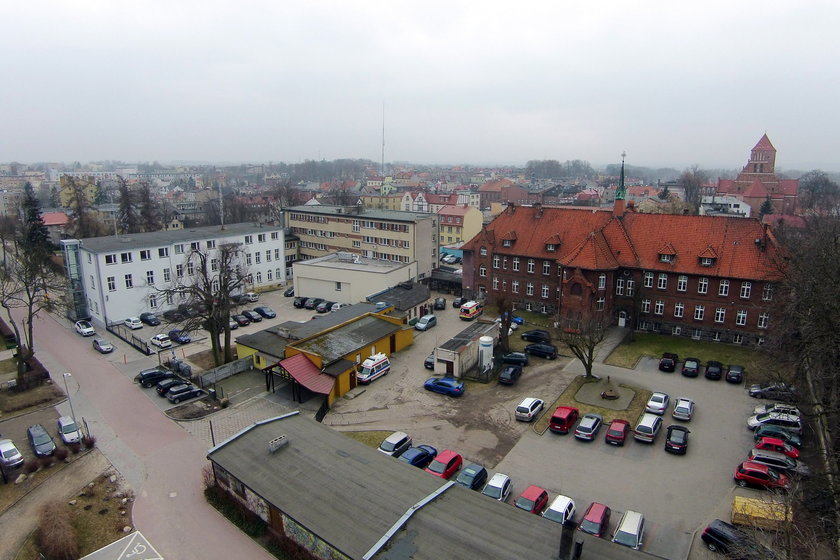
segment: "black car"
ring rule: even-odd
[[[557,349],[554,345],[541,343],[534,343],[525,346],[524,352],[528,354],[533,355],[552,360],[557,357]]]
[[[463,304],[467,302],[468,300],[467,298],[459,297],[452,300],[452,307],[455,308],[460,308]]]
[[[674,372],[677,364],[679,360],[678,355],[674,353],[667,352],[663,354],[658,367],[660,371]]]
[[[276,314],[270,307],[264,306],[257,306],[254,310],[263,317],[268,319],[275,318]]]
[[[507,365],[502,371],[499,375],[498,382],[502,384],[511,385],[515,383],[518,380],[522,373],[522,367],[517,365]]]
[[[163,317],[167,322],[174,323],[179,322],[184,320],[184,315],[176,309],[171,309],[163,312]]]
[[[179,378],[173,377],[174,378],[165,379],[159,382],[155,385],[155,389],[157,393],[160,397],[165,397],[170,389],[175,386],[181,385],[185,382]]]
[[[677,425],[672,425],[667,428],[667,433],[665,443],[665,451],[676,454],[685,454],[687,450],[689,430],[683,426]]]
[[[756,428],[754,435],[755,442],[764,437],[771,437],[779,439],[788,444],[798,449],[800,449],[802,445],[802,440],[801,436],[780,426],[770,425],[763,425]]]
[[[169,331],[168,335],[171,340],[176,342],[180,344],[185,344],[191,342],[191,338],[188,332],[178,329],[173,329]]]
[[[475,463],[470,463],[463,468],[457,478],[456,483],[471,490],[481,490],[486,482],[488,477],[488,472],[484,467]]]
[[[512,364],[522,366],[527,366],[529,362],[529,358],[526,354],[519,352],[511,352],[506,354],[502,358],[502,363],[507,364]]]
[[[160,368],[151,368],[153,369],[142,370],[135,378],[136,381],[146,388],[151,387],[162,380],[176,377],[173,372]]]
[[[739,384],[744,381],[744,367],[740,365],[730,365],[726,374],[725,379],[728,383]]]
[[[745,533],[733,525],[719,519],[714,519],[701,535],[701,539],[711,551],[725,555],[729,558],[737,560],[773,560],[777,558],[776,554],[755,541]]]
[[[148,312],[139,314],[139,319],[144,323],[151,326],[155,326],[160,325],[161,321],[154,313]]]
[[[427,369],[432,370],[434,369],[435,361],[435,355],[433,351],[424,361],[424,367]]]
[[[290,297],[294,296],[294,286],[289,286],[285,291],[284,289],[283,295],[286,297]]]
[[[256,323],[257,322],[261,322],[263,317],[259,313],[254,310],[243,311],[242,314],[252,322]]]
[[[721,379],[723,368],[723,364],[718,361],[711,360],[707,362],[705,372],[705,378],[713,380],[717,380]]]
[[[315,309],[318,313],[326,313],[330,311],[332,307],[336,302],[331,301],[327,300],[324,300],[317,305]]]
[[[434,309],[437,310],[442,310],[446,308],[446,302],[445,298],[439,297],[435,299],[434,304]]]
[[[181,384],[170,388],[167,394],[167,397],[169,401],[176,404],[182,401],[190,399],[199,396],[202,391],[197,386],[190,384]]]
[[[42,424],[35,424],[27,428],[27,437],[35,455],[39,457],[43,457],[52,455],[56,448],[55,444],[52,438]]]
[[[700,360],[696,358],[691,357],[687,357],[684,362],[683,367],[681,371],[682,375],[688,377],[697,377],[699,374],[700,364]]]
[[[323,298],[308,298],[305,303],[304,307],[309,310],[315,310],[315,309],[318,305],[324,301]]]
[[[795,387],[782,383],[772,383],[764,385],[755,384],[749,387],[749,395],[754,398],[771,399],[786,402],[794,402],[797,397],[797,392]]]
[[[549,331],[542,330],[536,329],[538,330],[532,330],[526,331],[521,334],[521,339],[526,341],[538,343],[551,343],[551,337]]]
[[[304,308],[307,298],[303,297],[295,297],[294,301],[293,302],[293,306],[296,308]]]
[[[232,315],[232,320],[235,321],[238,326],[246,326],[250,324],[250,320],[244,315],[240,314],[235,314],[237,315]]]

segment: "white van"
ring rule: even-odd
[[[388,356],[383,353],[378,353],[371,356],[364,361],[361,366],[361,371],[357,371],[357,380],[359,384],[367,384],[379,377],[387,374],[390,370],[391,365]]]

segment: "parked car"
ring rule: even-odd
[[[295,294],[295,290],[293,285],[286,288],[283,293],[284,297],[293,297]]]
[[[160,320],[154,313],[150,312],[145,312],[140,314],[139,319],[144,323],[150,326],[157,326],[161,324]]]
[[[434,377],[427,380],[424,384],[425,389],[442,394],[455,397],[459,397],[464,394],[465,388],[464,383],[452,377],[448,377],[436,378]]]
[[[526,354],[519,352],[510,352],[502,356],[502,363],[507,364],[511,364],[523,366],[527,366],[529,362],[529,358]]]
[[[160,348],[171,348],[171,341],[168,335],[164,334],[157,334],[150,339],[151,344]]]
[[[352,305],[349,303],[334,303],[332,307],[331,308],[331,312],[335,312],[346,307],[348,307]]]
[[[105,339],[101,338],[93,338],[92,345],[94,349],[103,354],[111,353],[114,349],[113,345]]]
[[[574,436],[578,439],[587,441],[591,441],[595,439],[600,428],[603,422],[603,418],[600,414],[592,413],[587,413],[582,417],[575,430]]]
[[[305,305],[304,304],[305,309],[311,310],[315,310],[315,309],[318,305],[324,301],[322,298],[309,298],[308,300],[307,298]]]
[[[89,322],[85,320],[81,320],[74,323],[74,327],[77,333],[85,337],[92,336],[96,334],[95,330]]]
[[[175,377],[173,372],[160,368],[150,368],[152,369],[143,370],[133,379],[141,384],[144,388],[148,388],[154,385],[164,379]]]
[[[706,379],[717,380],[721,379],[723,369],[723,365],[721,362],[713,360],[709,360],[706,365],[705,374]]]
[[[232,315],[231,319],[236,322],[237,326],[246,326],[250,324],[250,320],[244,315],[240,314],[234,314],[236,315]]]
[[[756,449],[754,448],[749,452],[748,461],[765,465],[772,468],[781,473],[806,477],[810,476],[811,472],[808,466],[784,454],[775,451]]]
[[[551,339],[550,333],[548,331],[537,329],[533,330],[526,331],[521,334],[521,339],[527,341],[537,343],[550,343]]]
[[[456,479],[456,483],[468,489],[477,491],[483,488],[488,478],[488,472],[484,467],[476,463],[470,463],[463,468]]]
[[[570,497],[562,495],[558,495],[541,515],[545,518],[554,521],[563,525],[574,525],[575,503]]]
[[[746,460],[737,467],[734,473],[734,480],[739,486],[744,487],[751,485],[768,489],[786,489],[790,486],[790,481],[788,477],[765,465],[754,463]]]
[[[778,557],[775,553],[757,542],[751,537],[733,525],[719,519],[715,519],[705,528],[701,535],[701,539],[710,551],[725,555],[734,560],[773,560]]]
[[[259,298],[258,294],[254,292],[247,292],[243,294],[242,293],[241,299],[246,302],[253,303],[253,302],[257,302]]]
[[[239,323],[231,318],[229,318],[228,323],[228,328],[231,330],[235,330],[239,328]]]
[[[659,416],[648,413],[645,413],[634,429],[634,439],[641,441],[652,443],[654,442],[662,426],[662,420]]]
[[[398,457],[401,455],[412,446],[412,438],[404,432],[397,431],[391,434],[382,441],[378,449],[382,453],[394,457]]]
[[[593,502],[588,506],[581,519],[578,530],[592,535],[596,537],[600,537],[606,534],[608,530],[611,513],[611,509],[607,506],[597,502]]]
[[[316,306],[315,310],[319,313],[326,313],[331,311],[332,307],[336,302],[327,300],[324,300]]]
[[[778,382],[764,385],[752,384],[749,390],[750,397],[776,400],[788,402],[792,402],[796,400],[796,388],[783,383]]]
[[[441,297],[437,297],[434,302],[434,306],[433,306],[435,310],[441,310],[446,309],[446,302],[445,298]]]
[[[124,320],[124,325],[130,329],[134,330],[143,328],[143,324],[141,320],[137,317],[129,317]]]
[[[621,419],[615,419],[610,424],[605,434],[605,442],[612,445],[623,446],[630,430],[630,425],[628,421]]]
[[[801,436],[780,426],[765,424],[755,429],[754,436],[756,441],[762,437],[773,437],[781,440],[787,444],[799,449],[802,445],[802,441]]]
[[[739,384],[743,382],[744,378],[744,367],[740,365],[729,365],[727,372],[725,376],[725,381],[735,384]]]
[[[81,433],[78,426],[73,418],[69,416],[60,416],[57,421],[57,432],[60,438],[65,444],[78,443],[81,439]]]
[[[253,310],[244,310],[241,314],[245,316],[251,323],[261,322],[263,318],[260,314]]]
[[[172,378],[164,379],[158,382],[155,386],[155,390],[158,395],[163,398],[167,396],[168,391],[172,388],[184,384],[183,380],[177,377]]]
[[[308,298],[300,297],[295,297],[294,301],[293,302],[293,306],[296,308],[304,308],[306,302]]]
[[[437,455],[437,451],[434,447],[427,445],[420,445],[416,447],[411,447],[403,452],[398,458],[399,460],[412,466],[425,469],[429,464]]]
[[[35,424],[27,427],[27,437],[35,455],[38,457],[43,457],[52,455],[56,448],[54,441],[42,424]]]
[[[670,403],[670,398],[667,394],[660,392],[653,392],[646,405],[645,411],[653,414],[662,415],[667,411]]]
[[[452,307],[455,308],[460,309],[461,306],[468,301],[468,298],[460,297],[456,298],[454,298],[452,302]]]
[[[191,384],[182,384],[170,388],[166,395],[168,400],[173,403],[177,404],[183,401],[199,396],[202,392],[202,390],[196,386]]]
[[[435,360],[436,360],[434,351],[432,353],[428,355],[424,361],[424,366],[426,369],[433,370],[435,365]]]
[[[437,325],[437,320],[435,315],[429,314],[430,315],[425,315],[419,318],[417,322],[414,326],[415,330],[421,331],[425,331]]]
[[[753,414],[761,414],[767,412],[774,412],[800,417],[802,416],[800,411],[797,406],[781,403],[766,403],[768,404],[758,405],[753,410]]]
[[[669,425],[666,432],[665,449],[668,452],[676,454],[685,454],[687,451],[688,441],[688,437],[690,433],[689,429],[680,425]]]
[[[512,482],[510,477],[501,473],[496,473],[489,480],[482,491],[482,495],[492,498],[498,501],[505,502],[510,494],[512,486]]]
[[[770,425],[779,426],[801,435],[802,433],[802,425],[800,417],[773,412],[764,413],[752,416],[747,421],[747,425],[750,430],[754,430],[763,425]]]
[[[524,490],[516,499],[514,503],[516,507],[534,514],[540,514],[546,506],[548,501],[548,494],[546,490],[536,485],[531,485]]]
[[[447,449],[438,454],[425,470],[426,472],[447,480],[452,477],[462,465],[463,459],[461,455],[451,450]]]
[[[692,419],[695,409],[695,403],[693,400],[686,398],[680,398],[675,403],[672,415],[675,419],[689,421]]]
[[[20,467],[24,462],[24,458],[11,439],[0,439],[0,463],[4,468],[9,469]]]
[[[522,367],[514,365],[506,365],[503,369],[498,378],[498,382],[501,384],[512,385],[518,380],[522,373]]]
[[[184,320],[184,315],[179,311],[175,309],[169,309],[171,310],[164,311],[162,315],[165,321],[172,323],[176,323]]]
[[[677,354],[667,352],[663,354],[658,366],[660,371],[674,372],[679,359]]]
[[[755,440],[755,449],[768,451],[772,451],[786,455],[788,457],[795,459],[799,459],[800,453],[798,449],[790,444],[785,442],[781,439],[767,436],[763,436]]]
[[[699,373],[700,365],[699,359],[691,357],[685,359],[681,372],[683,376],[690,377],[697,377]]]
[[[566,434],[569,432],[579,416],[579,411],[577,408],[564,406],[557,407],[552,416],[549,423],[549,428],[552,432]]]
[[[547,359],[554,360],[557,356],[557,349],[554,345],[541,343],[533,343],[525,346],[524,351],[527,354],[533,355]]]
[[[537,418],[539,414],[543,409],[544,405],[544,400],[529,397],[524,399],[516,408],[515,413],[515,417],[517,420],[529,422]]]
[[[612,542],[618,544],[626,546],[636,550],[640,549],[643,545],[645,526],[645,521],[644,517],[641,513],[627,509],[622,516],[612,538]]]
[[[265,306],[259,306],[254,308],[254,311],[264,318],[270,319],[276,317],[276,313],[269,307]]]
[[[178,329],[171,329],[168,334],[170,340],[174,341],[180,344],[185,344],[191,342],[191,338],[188,332]]]

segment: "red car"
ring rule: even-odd
[[[515,501],[515,506],[519,508],[534,514],[540,514],[547,505],[548,499],[548,494],[546,490],[534,485],[530,485]]]
[[[763,436],[756,441],[755,446],[756,449],[767,450],[782,453],[791,458],[797,459],[800,457],[800,453],[797,449],[778,438]]]
[[[565,406],[558,406],[550,419],[549,428],[552,432],[563,434],[568,434],[570,430],[575,423],[579,416],[579,411],[577,408]]]
[[[585,512],[577,529],[597,537],[600,537],[606,534],[608,530],[611,510],[608,506],[597,502],[592,502]]]
[[[425,469],[425,471],[444,479],[449,479],[458,471],[462,464],[463,460],[461,455],[450,450],[443,450]]]
[[[770,489],[778,488],[783,489],[787,489],[790,483],[789,479],[786,475],[782,474],[771,468],[755,462],[746,461],[740,464],[736,469],[734,473],[734,478],[737,484],[742,487],[752,485]]]
[[[611,422],[605,434],[605,442],[612,445],[623,446],[630,430],[630,425],[628,421],[621,419],[616,419]]]

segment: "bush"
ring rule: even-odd
[[[64,448],[57,448],[54,453],[54,456],[57,460],[62,461],[66,459],[68,457],[69,453],[68,449]]]
[[[68,445],[68,446],[70,450],[73,454],[77,454],[80,452],[81,448],[80,444],[77,441],[76,443],[72,443]]]
[[[27,474],[32,474],[40,468],[40,463],[36,460],[29,460],[24,464],[24,469]]]
[[[312,554],[306,549],[293,540],[285,536],[272,533],[266,544],[266,548],[271,554],[280,559],[287,560],[315,560],[317,557]]]
[[[208,502],[244,532],[253,538],[257,538],[262,536],[266,533],[267,527],[266,523],[256,514],[249,510],[245,505],[231,497],[226,491],[217,486],[205,488],[205,496]]]
[[[85,447],[87,449],[91,449],[95,447],[96,439],[96,437],[91,435],[87,435],[82,438],[82,443]]]
[[[40,552],[51,560],[75,560],[79,555],[78,538],[66,512],[60,502],[53,502],[46,505],[42,510],[36,534],[36,541]]]
[[[52,455],[39,458],[38,461],[40,465],[42,468],[46,468],[50,467],[54,464],[55,460],[55,458]]]

